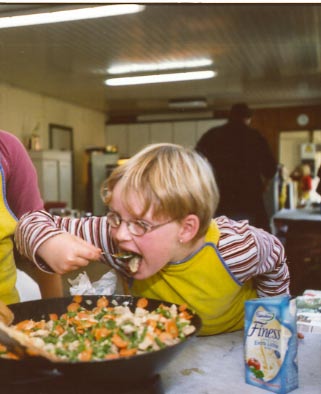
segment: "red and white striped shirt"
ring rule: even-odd
[[[239,282],[244,283],[250,279],[255,281],[257,292],[260,297],[280,295],[289,293],[289,273],[284,250],[282,243],[274,236],[267,232],[249,225],[247,221],[235,221],[223,216],[214,219],[220,231],[220,237],[217,247],[218,251],[231,273]],[[83,239],[93,244],[104,251],[112,253],[116,250],[109,233],[106,217],[91,217],[77,219],[65,217],[53,216],[44,211],[37,211],[23,216],[19,222],[15,236],[16,244],[19,252],[35,263],[39,268],[48,272],[52,272],[49,266],[37,257],[37,249],[44,241],[53,236],[66,231]],[[106,257],[102,257],[110,262],[115,269],[115,265]]]

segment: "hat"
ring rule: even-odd
[[[250,108],[244,103],[236,103],[231,107],[230,116],[231,119],[244,119],[249,118],[252,116],[252,112]]]

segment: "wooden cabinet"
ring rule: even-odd
[[[301,295],[307,289],[321,290],[321,213],[320,208],[316,209],[312,208],[306,208],[302,209],[283,210],[276,213],[273,218],[273,233],[284,243],[286,256],[290,274],[290,287],[291,295],[296,296]]]
[[[127,131],[128,135],[128,147],[127,151],[128,157],[132,156],[140,150],[146,145],[150,142],[150,129],[149,124],[129,124],[128,127]]]
[[[65,202],[69,208],[73,208],[72,184],[73,180],[72,173],[72,152],[68,151],[52,150],[43,150],[41,151],[29,151],[29,154],[37,172],[40,191],[44,202],[50,202],[54,201]]]
[[[196,143],[197,138],[196,137],[197,122],[193,121],[186,121],[182,122],[175,122],[173,125],[173,142],[177,144],[192,147],[194,147]]]

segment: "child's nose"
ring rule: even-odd
[[[115,237],[117,241],[131,240],[131,234],[129,231],[127,223],[125,221],[121,221],[120,226],[116,229],[115,230]]]

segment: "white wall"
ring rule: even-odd
[[[15,135],[27,146],[28,139],[34,128],[38,125],[37,132],[40,136],[41,144],[42,149],[48,149],[49,137],[49,125],[50,123],[73,127],[74,147],[74,157],[75,169],[74,173],[75,189],[75,201],[74,208],[81,209],[86,209],[87,184],[86,167],[87,164],[84,152],[87,147],[94,146],[105,146],[105,120],[106,118],[104,113],[92,110],[65,102],[46,96],[34,93],[5,84],[0,84],[0,128],[9,132]]]

